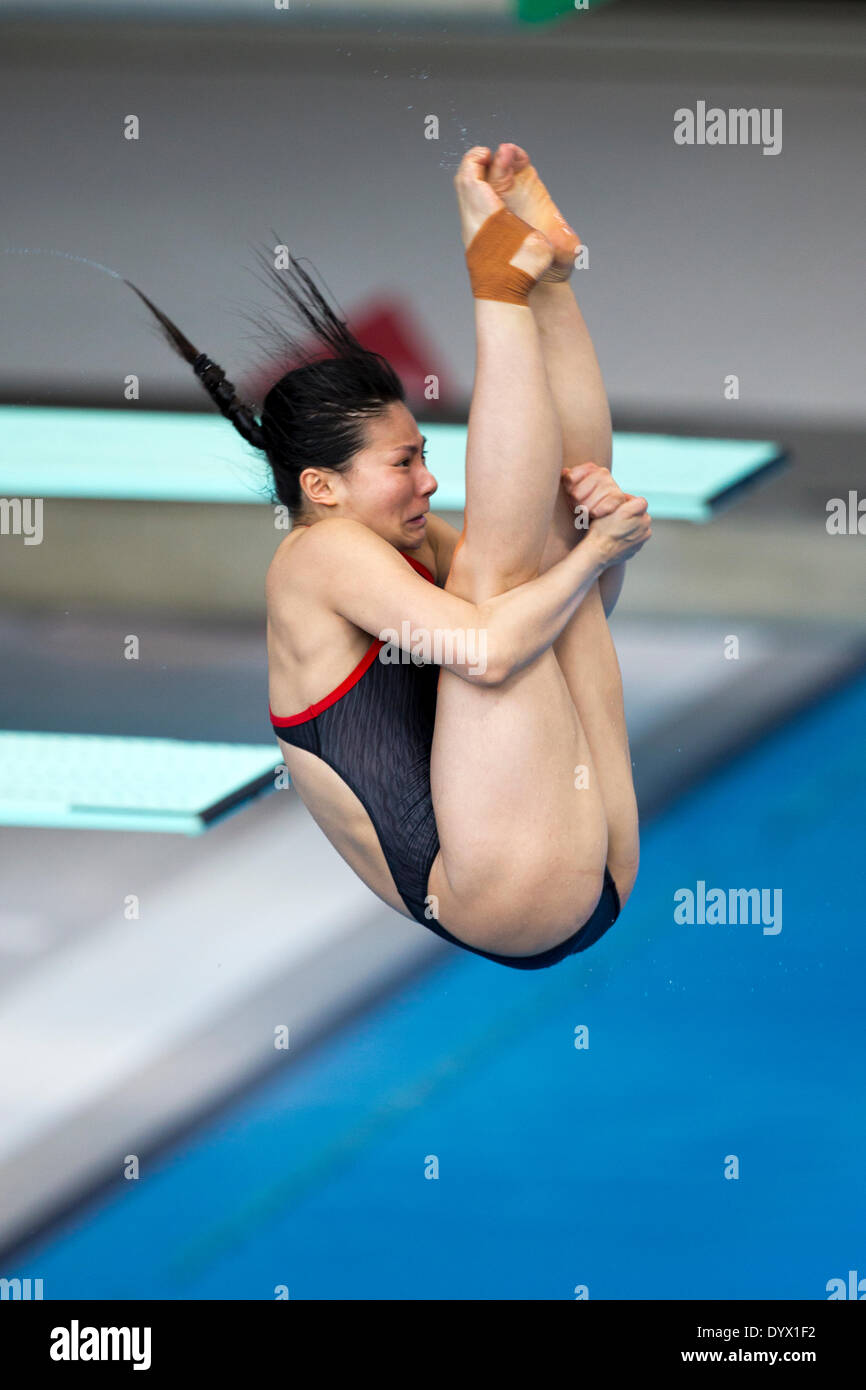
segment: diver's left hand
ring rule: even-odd
[[[591,461],[571,468],[563,468],[561,478],[562,484],[573,505],[578,504],[586,508],[590,519],[608,516],[632,496],[621,490],[608,469]]]

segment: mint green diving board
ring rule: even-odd
[[[143,411],[133,406],[117,410],[0,406],[0,497],[48,497],[263,504],[271,498],[269,472],[264,458],[244,442],[220,414]],[[717,439],[615,432],[613,438],[613,474],[624,491],[647,497],[653,518],[704,522],[748,484],[785,460],[783,446],[767,441]],[[434,510],[464,510],[466,425],[419,423],[420,431],[428,436],[428,466],[440,485],[432,500]]]
[[[196,836],[255,796],[274,787],[276,770],[282,766],[278,746],[193,742],[173,739],[11,731],[0,731],[0,825],[164,832]]]

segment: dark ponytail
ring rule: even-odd
[[[164,328],[169,341],[193,368],[223,415],[230,420],[246,440],[259,450],[264,448],[262,432],[253,406],[241,402],[236,393],[233,383],[227,379],[224,371],[203,353],[199,353],[175,325],[130,281],[123,281],[141,298]]]
[[[193,368],[219,409],[249,444],[265,453],[273,475],[274,500],[287,507],[293,523],[304,517],[304,494],[298,479],[309,466],[346,474],[353,455],[365,447],[364,420],[382,414],[390,403],[405,401],[405,390],[395,371],[381,355],[364,348],[343,321],[337,317],[307,273],[290,254],[288,269],[280,272],[263,252],[257,252],[271,287],[276,287],[283,306],[304,323],[314,339],[309,345],[301,342],[268,315],[246,316],[259,327],[264,322],[280,359],[299,363],[277,380],[266,393],[259,421],[254,406],[241,400],[222,369],[194,347],[180,331],[136,286],[125,280],[158,319],[170,344]]]

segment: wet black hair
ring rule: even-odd
[[[256,252],[271,287],[276,287],[282,305],[307,326],[307,341],[301,341],[264,312],[250,318],[259,326],[265,322],[282,361],[298,362],[268,389],[257,420],[258,407],[240,399],[224,370],[190,343],[183,333],[130,280],[124,280],[157,318],[170,345],[193,367],[215,404],[248,443],[265,454],[273,477],[273,501],[285,506],[294,525],[307,515],[300,476],[307,467],[324,468],[344,475],[351,469],[351,457],[366,446],[365,420],[382,415],[391,403],[406,401],[405,389],[398,375],[382,355],[364,348],[333,310],[300,263],[287,252],[288,268],[280,269],[262,251]]]

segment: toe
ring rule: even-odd
[[[487,172],[487,181],[499,192],[503,191],[510,185],[509,171],[511,147],[500,145],[495,154]]]
[[[486,147],[474,147],[464,154],[455,176],[455,183],[462,181],[475,181],[486,178],[487,166],[491,157],[491,151]]]

